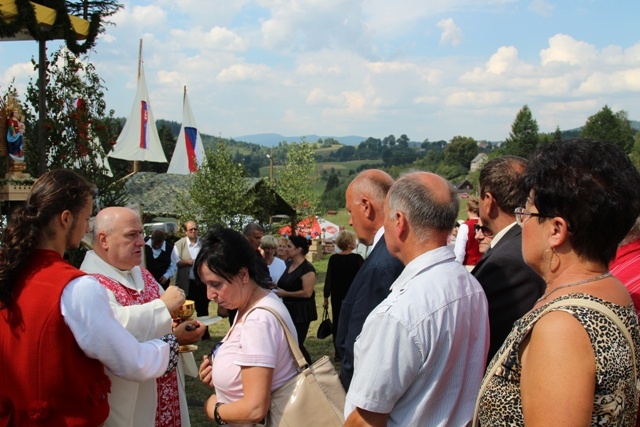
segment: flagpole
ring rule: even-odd
[[[139,82],[141,73],[141,66],[142,58],[141,60],[142,50],[142,44],[143,42],[142,37],[139,41],[139,50],[138,63],[137,82]],[[139,165],[138,161],[134,161],[133,164],[133,174],[137,173],[139,169]]]

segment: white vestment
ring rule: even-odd
[[[111,392],[109,396],[110,412],[109,416],[105,423],[105,427],[154,427],[158,399],[155,379],[139,383],[125,380],[114,375],[107,369],[106,371],[112,381]],[[159,298],[141,305],[122,306],[117,300],[115,295],[111,290],[107,289],[110,304],[117,319],[138,341],[142,342],[161,337],[172,332],[172,321],[171,316],[165,304]],[[88,251],[80,268],[87,273],[103,275],[136,292],[140,292],[144,290],[145,285],[141,269],[137,266],[127,271],[120,270],[112,266],[96,255],[94,251]],[[183,427],[190,427],[187,404],[184,388],[184,380],[180,361],[178,367],[178,387],[180,402],[181,423]],[[160,294],[164,293],[162,287],[156,282]]]

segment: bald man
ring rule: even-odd
[[[184,291],[175,286],[170,286],[165,292],[148,270],[140,267],[145,243],[142,236],[143,230],[140,218],[133,210],[121,207],[108,207],[99,212],[94,221],[94,250],[87,252],[80,269],[93,275],[107,291],[111,306],[119,322],[141,342],[162,336],[172,331],[172,313],[176,313],[185,301]],[[105,425],[121,427],[189,425],[188,411],[183,390],[178,384],[178,378],[175,371],[157,379],[139,383],[121,379],[109,373],[112,383],[109,399],[111,410]],[[196,328],[192,331],[181,330],[181,334],[176,333],[180,344],[194,343],[204,334],[205,326],[197,322],[189,322]]]
[[[353,228],[360,243],[374,247],[355,277],[342,303],[336,335],[336,348],[342,361],[340,375],[340,379],[344,389],[348,390],[353,373],[353,351],[355,342],[369,313],[383,300],[387,297],[391,285],[405,266],[390,255],[385,243],[385,231],[383,225],[383,214],[385,198],[389,189],[393,183],[392,177],[380,170],[371,169],[361,172],[350,184],[346,192],[346,207],[350,214],[350,224]]]
[[[437,174],[416,171],[399,178],[390,189],[386,199],[384,214],[385,239],[389,252],[406,266],[392,286],[390,295],[370,313],[355,346],[355,371],[347,396],[345,407],[346,426],[404,426],[468,425],[473,417],[476,396],[484,373],[486,352],[489,345],[488,304],[480,283],[455,259],[455,255],[446,242],[458,214],[458,198],[450,184]]]

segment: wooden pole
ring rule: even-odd
[[[38,165],[37,169],[38,175],[42,175],[46,170],[46,146],[47,134],[45,126],[45,122],[47,114],[46,109],[47,66],[46,49],[46,41],[42,39],[38,41],[39,46],[38,87],[39,92],[38,97],[39,105],[38,134],[37,148],[38,154]]]

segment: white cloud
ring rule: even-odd
[[[505,46],[499,48],[497,52],[490,58],[486,65],[486,71],[493,74],[499,75],[504,74],[515,69],[521,64],[518,58],[518,52],[516,48],[512,46]]]
[[[483,92],[463,91],[456,92],[447,97],[446,102],[447,106],[462,107],[472,107],[470,108],[485,106],[499,105],[505,103],[505,94],[498,91]]]
[[[461,44],[464,38],[462,30],[457,26],[451,18],[446,18],[448,19],[443,19],[438,22],[437,25],[442,31],[440,39],[440,45],[446,45],[457,46]]]
[[[139,29],[137,31],[142,31],[150,29],[167,28],[167,15],[166,10],[156,5],[149,5],[145,6],[140,6],[126,7],[113,16],[113,21],[116,25],[116,28],[121,27],[127,27],[132,26]]]
[[[539,15],[546,17],[550,16],[554,9],[555,9],[555,5],[545,0],[533,0],[529,6],[529,10],[530,10]]]
[[[258,81],[264,79],[269,70],[268,66],[259,65],[241,64],[237,64],[226,68],[219,72],[216,78],[217,81],[226,83],[248,81]]]
[[[557,34],[549,39],[549,48],[541,51],[540,55],[543,66],[555,62],[565,63],[573,66],[590,62],[597,58],[597,49],[592,45],[583,41],[579,41],[568,35],[562,34]]]
[[[591,75],[579,86],[578,92],[586,94],[605,94],[615,92],[640,92],[640,68],[622,70],[612,73],[605,73],[599,72]]]
[[[246,50],[247,46],[247,41],[229,29],[215,26],[208,31],[205,31],[200,27],[186,31],[179,29],[171,31],[171,39],[173,44],[177,44],[177,47],[201,50],[212,49],[233,52],[238,52]]]

